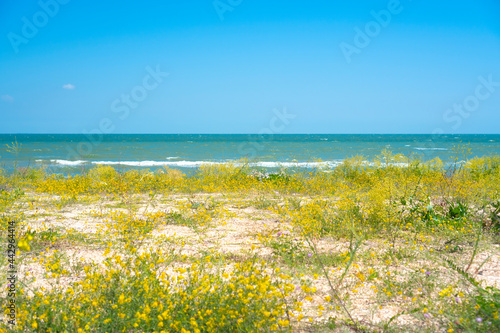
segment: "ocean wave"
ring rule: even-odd
[[[53,159],[49,161],[55,164],[67,166],[78,166],[83,164],[102,165],[119,165],[139,167],[151,167],[162,166],[181,167],[194,168],[206,165],[213,165],[232,164],[236,166],[241,166],[246,165],[254,167],[275,168],[291,168],[295,167],[302,168],[329,168],[338,166],[343,162],[339,160],[335,161],[309,162],[300,162],[296,161],[292,162],[268,162],[262,161],[256,162],[244,163],[233,161],[220,162],[206,161],[128,161],[84,161],[80,160],[76,161]],[[37,162],[45,162],[42,160],[37,160]]]
[[[256,167],[275,168],[303,167],[307,168],[322,167],[333,167],[343,163],[339,161],[317,162],[257,162],[243,163],[232,161],[223,162],[203,161],[122,161],[118,162],[114,161],[95,161],[90,164],[105,165],[115,165],[138,166],[142,167],[155,166],[189,167],[199,167],[205,165],[215,165],[232,164],[236,166],[241,166],[246,165]]]
[[[116,165],[137,166],[141,167],[158,166],[166,166],[189,167],[198,167],[203,165],[222,164],[222,163],[213,162],[207,161],[175,161],[173,162],[167,161],[112,161],[94,161],[90,164],[103,165]]]
[[[263,161],[243,163],[238,161],[190,161],[154,161],[150,160],[142,161],[87,161],[79,160],[75,161],[55,159],[50,159],[48,162],[64,166],[79,166],[84,164],[93,165],[118,165],[136,167],[162,167],[160,166],[187,168],[196,168],[209,165],[219,165],[230,164],[239,167],[244,166],[270,168],[304,168],[333,169],[343,164],[344,160],[337,160],[310,162],[301,162],[297,161],[287,162],[279,162]],[[378,163],[367,161],[362,161],[360,164],[361,167],[375,167],[381,165]],[[389,165],[399,167],[404,167],[408,166],[408,163],[398,162],[390,162]],[[37,162],[47,162],[47,161],[38,159]],[[384,162],[381,166],[385,166]]]
[[[416,147],[413,149],[420,150],[435,150],[446,151],[449,149],[443,148],[426,148],[420,147]]]
[[[343,162],[339,161],[327,161],[323,162],[262,162],[248,163],[249,166],[254,166],[271,168],[275,168],[286,167],[284,168],[293,167],[311,168],[322,167],[334,167],[339,165]]]
[[[81,165],[87,163],[87,161],[80,160],[74,161],[67,160],[51,159],[50,162],[61,165],[74,166]],[[44,160],[37,159],[36,162],[44,162]]]

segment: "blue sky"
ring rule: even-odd
[[[278,110],[293,115],[286,124],[275,128],[276,133],[499,133],[500,112],[500,3],[496,0],[458,1],[393,0],[389,1],[266,1],[261,0],[111,1],[52,0],[32,1],[3,0],[0,5],[0,133],[79,133],[101,131],[111,133],[256,133],[267,128]]]

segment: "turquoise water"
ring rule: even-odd
[[[349,157],[360,155],[367,160],[373,160],[384,150],[428,160],[438,157],[447,163],[453,162],[457,156],[459,160],[476,156],[496,154],[500,155],[500,135],[442,135],[438,136],[424,135],[335,135],[329,134],[301,135],[228,135],[224,134],[216,135],[173,134],[159,135],[124,134],[97,136],[90,137],[78,134],[0,134],[0,166],[8,170],[12,169],[17,155],[7,151],[7,146],[16,140],[20,146],[17,156],[18,166],[43,166],[53,172],[74,172],[93,165],[111,165],[121,168],[155,168],[165,166],[182,169],[192,169],[204,164],[237,161],[245,158],[254,165],[266,168],[287,167],[334,167]],[[459,145],[467,147],[470,151],[470,155],[457,154],[456,149]]]

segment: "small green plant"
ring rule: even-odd
[[[449,259],[444,259],[448,266],[461,276],[469,283],[472,289],[469,293],[471,297],[470,300],[464,301],[459,297],[455,297],[455,304],[451,307],[455,311],[454,316],[460,318],[454,323],[460,331],[481,332],[496,332],[500,331],[500,320],[499,316],[500,310],[500,289],[490,286],[484,288],[472,275]]]
[[[303,243],[303,242],[296,238],[290,234],[279,231],[273,239],[268,244],[271,249],[273,249],[273,253],[279,258],[282,258],[285,264],[291,266],[299,263],[303,264],[309,262],[310,264],[311,253],[307,251],[307,249]]]
[[[483,221],[483,226],[495,233],[499,234],[500,232],[500,200],[491,203],[492,209],[489,214],[489,222]]]
[[[21,143],[20,145],[17,141],[17,138],[15,138],[15,141],[10,144],[6,144],[7,148],[7,152],[11,153],[15,155],[14,168],[14,175],[18,174],[17,173],[18,157],[21,147]]]
[[[197,226],[196,225],[196,221],[190,218],[185,216],[182,214],[178,212],[171,212],[166,215],[167,223],[167,224],[180,225],[191,227]]]
[[[285,183],[289,182],[291,178],[284,170],[280,170],[279,172],[273,172],[255,171],[249,175],[258,180],[263,182],[280,183]]]
[[[458,203],[451,202],[449,205],[447,217],[451,219],[456,219],[466,217],[468,210],[467,205],[462,203],[463,202],[456,202]]]
[[[269,200],[267,197],[263,196],[260,196],[252,200],[252,204],[255,208],[264,210],[267,209],[273,205],[273,201]]]
[[[296,210],[300,210],[300,209],[302,205],[302,199],[300,198],[291,197],[287,199],[287,201],[291,209]]]

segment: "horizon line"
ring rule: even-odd
[[[81,135],[85,136],[92,135],[101,135],[105,136],[114,135],[252,135],[273,136],[296,135],[431,135],[435,136],[448,135],[500,135],[500,133],[442,133],[438,134],[430,133],[276,133],[272,134],[264,133],[29,133],[0,133],[0,135]]]

